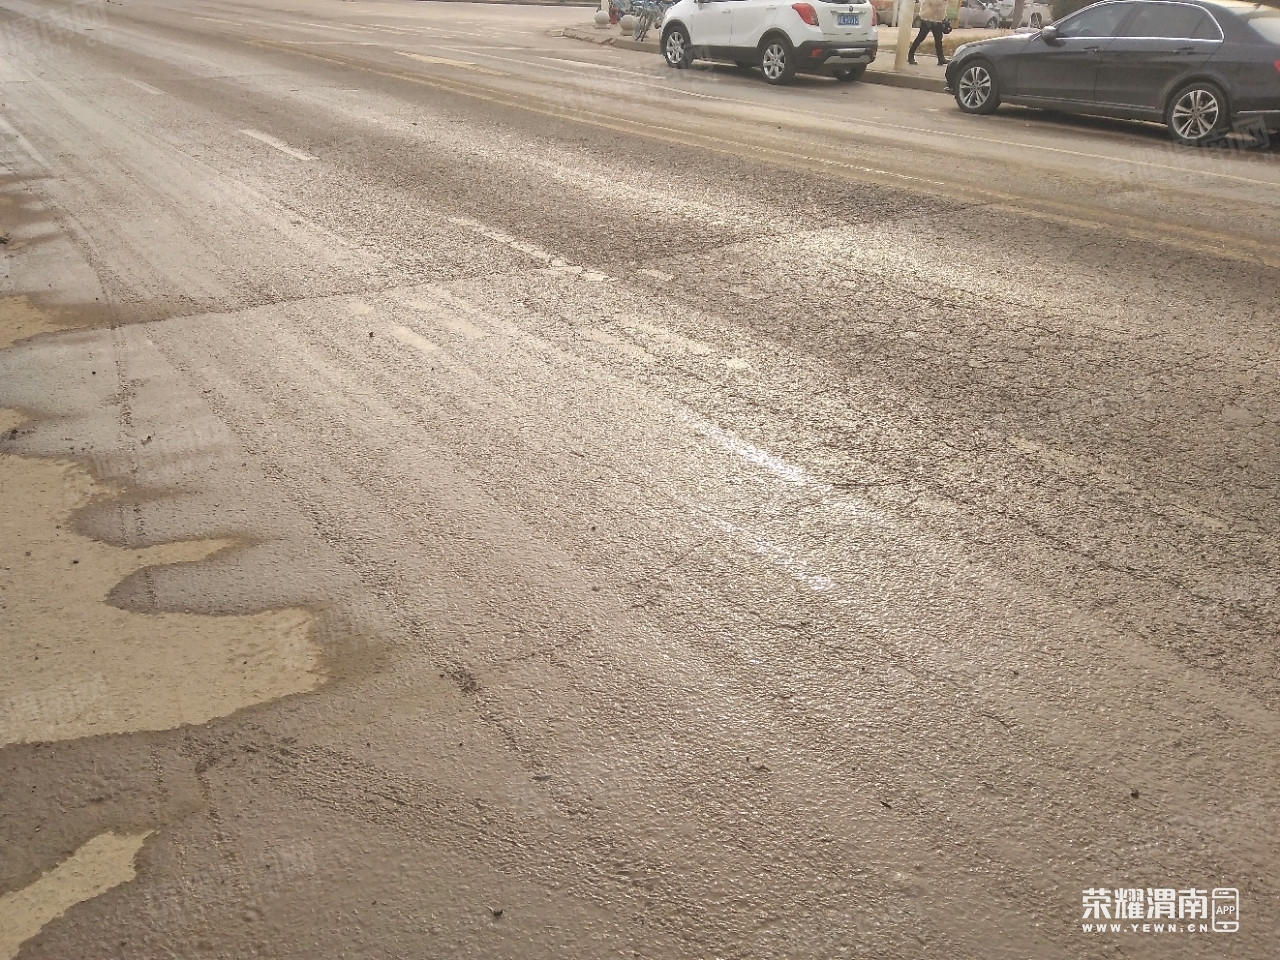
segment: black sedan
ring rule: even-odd
[[[947,83],[962,111],[989,114],[1002,102],[1117,118],[1164,121],[1178,142],[1200,146],[1220,139],[1235,126],[1272,130],[1280,128],[1280,9],[1232,0],[1106,0],[1079,11],[1038,32],[991,39],[961,46],[947,69]]]

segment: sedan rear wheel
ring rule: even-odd
[[[1207,145],[1222,139],[1229,125],[1229,112],[1225,96],[1217,86],[1206,82],[1194,82],[1182,88],[1171,98],[1166,113],[1166,122],[1175,140],[1186,145],[1199,146]]]
[[[958,105],[963,112],[975,114],[990,114],[999,106],[999,88],[994,69],[989,61],[980,59],[965,64],[961,67],[956,84],[954,96]]]
[[[761,47],[761,67],[765,80],[772,84],[781,84],[789,82],[794,76],[796,67],[793,46],[784,36],[773,36],[765,40]]]

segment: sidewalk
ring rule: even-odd
[[[945,80],[942,67],[938,65],[932,53],[931,40],[927,41],[929,52],[922,46],[918,66],[908,67],[902,74],[894,71],[897,35],[897,28],[881,28],[879,53],[860,82],[939,92],[945,92]],[[659,53],[658,33],[654,31],[642,42],[637,42],[632,37],[623,35],[616,24],[602,30],[589,23],[566,27],[557,34],[568,38],[623,49]],[[961,44],[992,36],[992,32],[983,30],[955,30],[944,39],[944,49],[949,56]]]

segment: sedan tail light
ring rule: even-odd
[[[793,3],[792,8],[806,24],[813,26],[818,26],[818,19],[815,8],[810,3]]]
[[[1276,60],[1274,63],[1274,66],[1277,72],[1280,73],[1280,60]]]

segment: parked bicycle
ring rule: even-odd
[[[635,18],[635,23],[633,34],[634,40],[643,41],[650,29],[661,26],[667,11],[674,4],[675,0],[630,0],[631,12]]]

